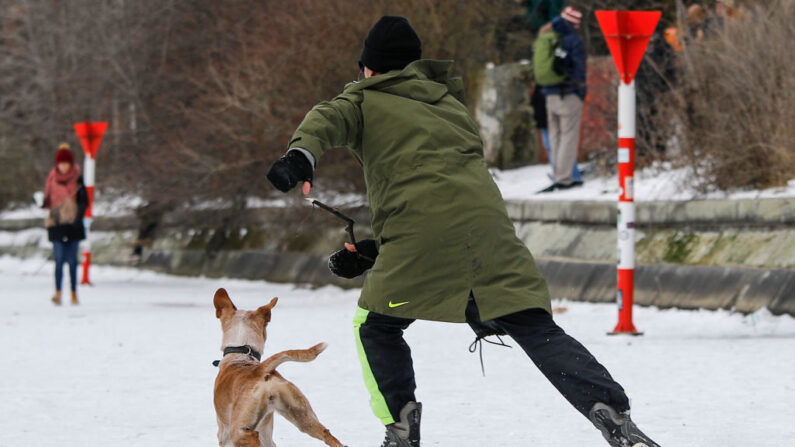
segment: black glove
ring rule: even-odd
[[[278,189],[284,193],[296,186],[299,181],[312,182],[313,178],[313,168],[311,163],[304,154],[297,150],[291,150],[275,162],[270,168],[267,174],[268,180]]]
[[[330,256],[328,264],[330,271],[337,276],[350,279],[359,276],[372,267],[377,256],[378,252],[376,241],[372,239],[365,239],[354,244],[358,252],[352,252],[345,248],[334,253]],[[359,254],[366,256],[372,259],[373,261],[366,260],[360,257]]]

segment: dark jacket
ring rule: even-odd
[[[651,38],[647,47],[646,53],[639,66],[635,77],[638,106],[651,104],[658,95],[669,92],[676,81],[676,57],[673,49],[664,38],[664,26],[660,23]]]
[[[561,39],[561,48],[566,54],[563,64],[563,69],[568,76],[566,81],[562,85],[544,87],[543,92],[545,96],[556,94],[567,94],[574,93],[584,100],[587,94],[586,77],[587,57],[584,44],[574,27],[567,21],[559,16],[552,21],[552,25],[553,31],[559,35]]]
[[[448,61],[417,60],[401,70],[396,70],[347,85],[341,95],[312,109],[295,132],[290,147],[308,149],[317,161],[329,148],[347,146],[363,167],[371,213],[371,223],[379,254],[364,283],[359,304],[362,309],[397,317],[457,322],[464,322],[469,293],[474,293],[482,321],[531,308],[541,308],[549,312],[551,307],[547,285],[526,246],[518,239],[501,195],[484,162],[479,128],[460,98],[463,92],[461,79],[448,77],[453,64]]]
[[[544,25],[560,15],[563,7],[563,0],[526,0],[521,4],[526,7],[525,18],[526,21],[531,30],[536,31]]]
[[[48,239],[52,242],[59,241],[64,242],[68,242],[84,240],[86,236],[83,219],[88,206],[88,195],[81,175],[78,179],[78,188],[76,198],[78,211],[74,221],[68,224],[60,224],[48,228]]]

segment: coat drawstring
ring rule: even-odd
[[[474,351],[479,351],[479,355],[482,373],[485,378],[485,370],[482,351],[483,351],[483,347],[482,342],[484,342],[495,345],[509,348],[513,348],[511,346],[506,344],[502,339],[499,334],[485,334],[476,336],[475,340],[470,344],[469,349],[470,354],[476,352]],[[489,340],[486,337],[491,335],[496,336],[499,341],[497,342]]]

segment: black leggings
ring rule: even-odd
[[[507,334],[519,344],[536,366],[566,399],[585,417],[596,402],[604,402],[620,412],[629,409],[629,402],[623,389],[585,347],[567,334],[554,322],[551,315],[542,309],[530,309],[507,315],[485,322],[481,322],[474,298],[470,297],[466,312],[467,322],[478,332],[485,327],[494,332]],[[357,330],[365,356],[361,360],[367,364],[377,385],[377,390],[370,389],[373,399],[383,399],[395,421],[399,420],[399,411],[407,402],[415,401],[414,391],[416,387],[410,349],[403,337],[403,332],[414,320],[394,317],[369,312]],[[380,396],[373,395],[380,392]]]

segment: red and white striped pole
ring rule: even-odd
[[[610,334],[621,334],[640,335],[633,323],[632,316],[634,301],[634,269],[635,257],[634,234],[635,219],[634,184],[636,121],[636,98],[634,78],[647,46],[661,15],[660,11],[596,11],[595,15],[603,32],[621,79],[618,89],[618,151],[617,155],[620,192],[618,200],[617,221],[618,250],[617,265],[617,301],[619,312],[619,322]]]
[[[83,264],[81,284],[91,284],[89,276],[89,270],[91,262],[91,247],[89,235],[91,225],[93,221],[93,210],[96,164],[95,157],[103,136],[107,128],[107,122],[84,122],[73,125],[79,138],[85,154],[84,161],[83,181],[87,191],[88,199],[88,204],[84,218],[84,225],[86,232],[86,239],[83,244]]]
[[[635,85],[634,80],[628,84],[621,82],[618,88],[618,151],[617,155],[618,167],[619,194],[617,216],[617,239],[618,247],[617,270],[617,301],[619,312],[619,321],[611,334],[639,334],[633,323],[632,314],[634,299],[634,270],[635,250],[634,233],[635,213],[634,190],[635,147],[636,111],[636,98]]]
[[[95,186],[95,168],[96,164],[95,159],[88,154],[84,158],[84,170],[83,177],[88,197],[88,204],[84,218],[84,225],[86,233],[86,238],[83,242],[83,250],[82,277],[81,284],[91,284],[89,277],[89,270],[91,262],[91,246],[89,234],[93,218],[94,184]]]

